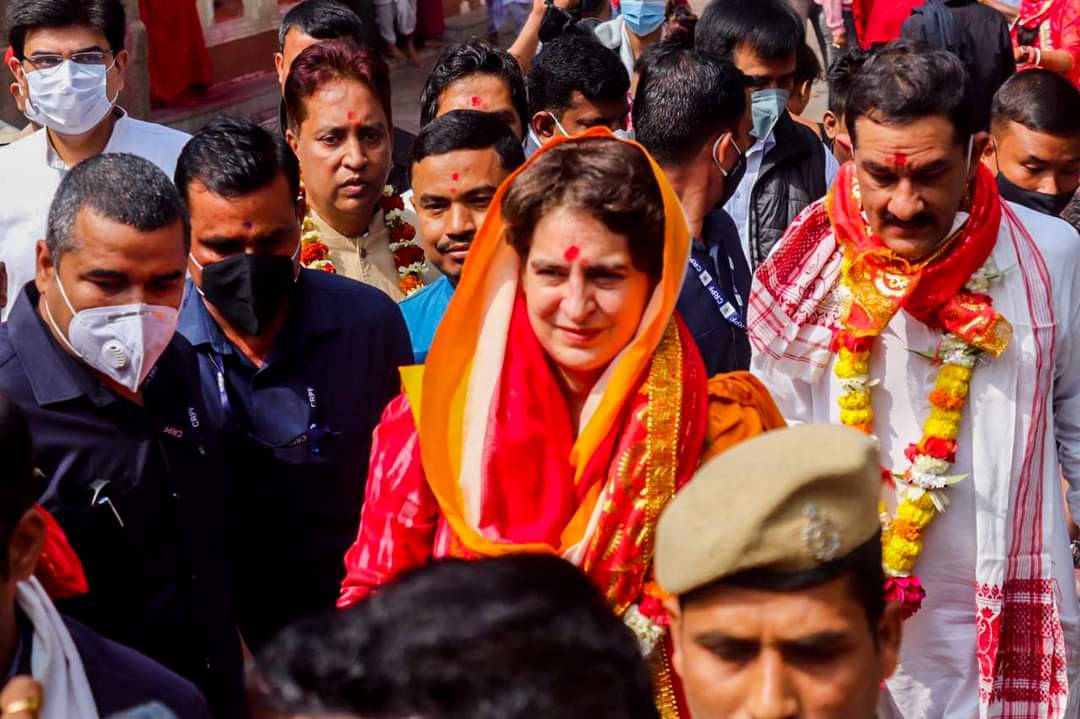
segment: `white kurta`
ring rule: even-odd
[[[951,506],[926,530],[924,550],[915,567],[928,593],[921,611],[905,623],[900,667],[883,692],[880,718],[926,719],[979,717],[979,669],[976,643],[977,529],[980,513],[991,513],[992,523],[1006,531],[1011,508],[994,492],[1012,481],[1026,439],[1017,428],[1032,406],[1019,399],[1018,382],[1030,392],[1036,377],[1017,377],[1016,365],[1034,362],[1032,312],[1026,305],[1022,273],[1004,218],[992,258],[1005,277],[991,285],[995,306],[1014,326],[1014,338],[1001,358],[981,360],[975,371],[953,471],[969,477],[948,490]],[[1052,384],[1044,389],[1052,397],[1051,431],[1045,433],[1041,454],[1047,459],[1042,476],[1046,533],[1042,542],[1050,556],[1057,603],[1068,657],[1069,718],[1080,708],[1080,624],[1058,467],[1059,460],[1071,487],[1069,499],[1074,516],[1080,517],[1080,237],[1064,222],[1014,206],[1014,210],[1037,243],[1049,272],[1053,312],[1057,325],[1052,356],[1054,367]],[[871,357],[871,378],[882,381],[872,389],[875,429],[882,443],[882,460],[900,471],[908,465],[903,450],[921,436],[921,427],[930,410],[929,398],[938,370],[916,352],[933,351],[942,336],[901,311],[875,342]],[[830,365],[812,385],[776,368],[766,355],[755,354],[751,369],[769,388],[788,421],[839,423],[839,386]],[[982,468],[979,482],[971,477]]]
[[[48,211],[54,195],[68,169],[52,147],[44,128],[0,150],[0,261],[5,263],[8,275],[7,308],[13,304],[24,284],[35,279],[35,249],[37,241],[45,239]],[[121,114],[115,123],[104,153],[128,153],[149,159],[172,179],[179,154],[191,136],[164,126],[137,120],[118,110]],[[122,192],[124,187],[100,188],[104,192]]]

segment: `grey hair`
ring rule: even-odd
[[[58,264],[63,254],[79,249],[74,230],[79,213],[86,207],[101,216],[144,232],[154,231],[178,222],[183,224],[185,250],[190,248],[190,219],[179,190],[162,170],[148,160],[126,153],[110,153],[87,158],[69,171],[61,182],[50,207],[45,241],[54,264]]]

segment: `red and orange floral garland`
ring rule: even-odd
[[[883,567],[886,575],[886,600],[900,603],[905,619],[918,611],[925,596],[925,590],[913,569],[922,550],[924,532],[937,514],[945,511],[949,501],[944,489],[966,478],[948,473],[956,458],[957,440],[975,363],[984,351],[951,333],[946,333],[936,351],[928,357],[941,366],[930,396],[931,411],[923,426],[923,434],[918,442],[907,447],[904,454],[910,463],[904,472],[893,472],[883,468],[883,476],[895,489],[898,502],[894,516],[881,506]],[[870,352],[874,337],[858,334],[846,322],[836,338],[837,361],[833,371],[840,383],[841,391],[838,399],[841,423],[872,436],[874,416],[871,399]],[[1000,277],[991,258],[963,286],[973,315],[991,315],[992,300],[987,293],[991,281]],[[841,274],[841,301],[851,305],[850,255],[846,252]]]
[[[417,230],[407,221],[402,198],[387,184],[379,201],[384,223],[389,235],[389,244],[399,276],[399,289],[406,297],[423,288],[426,261],[423,250],[415,239]],[[301,264],[306,268],[336,273],[337,269],[328,258],[329,248],[322,240],[320,232],[309,211],[303,222],[301,241]]]

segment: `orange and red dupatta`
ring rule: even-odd
[[[705,380],[695,348],[672,318],[688,260],[690,239],[680,203],[660,168],[649,158],[663,197],[666,218],[663,271],[632,342],[617,356],[591,392],[578,423],[581,432],[573,438],[568,411],[543,352],[529,327],[519,289],[520,259],[504,237],[500,206],[507,188],[523,167],[503,184],[492,202],[492,207],[471,248],[467,268],[436,335],[420,382],[405,382],[416,416],[425,475],[440,508],[466,553],[483,557],[516,552],[551,552],[581,565],[600,520],[601,501],[620,440],[637,423],[648,419],[641,414],[642,389],[660,346],[678,346],[678,363],[670,366],[681,388],[685,373],[693,377],[677,408],[682,434],[694,427],[688,442],[675,440],[678,481],[685,481],[694,470],[702,441],[705,410]],[[553,140],[532,159],[557,145],[611,136],[606,130],[594,130],[577,137]]]

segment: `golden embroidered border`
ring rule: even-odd
[[[678,438],[681,426],[681,413],[683,393],[682,380],[682,348],[676,324],[673,320],[668,326],[651,364],[648,380],[647,457],[647,521],[642,543],[644,547],[642,561],[652,562],[654,533],[661,511],[676,493],[675,476],[678,460]],[[679,719],[678,705],[673,684],[666,642],[661,642],[654,667],[655,675],[654,699],[662,719]]]

